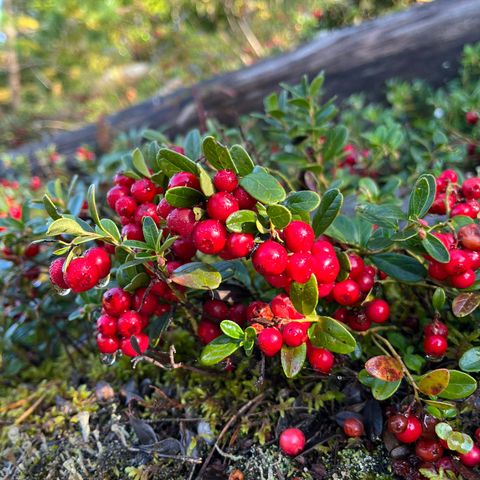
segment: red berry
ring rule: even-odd
[[[475,445],[474,445],[470,451],[468,453],[459,455],[459,458],[462,464],[469,467],[475,467],[479,465],[480,465],[480,448]]]
[[[115,316],[119,316],[123,313],[130,309],[132,300],[132,298],[130,294],[124,290],[118,287],[115,287],[108,290],[103,294],[102,301],[102,306],[105,311],[110,315]]]
[[[236,175],[233,171],[229,170],[219,170],[215,175],[213,181],[215,187],[218,191],[233,192],[238,185],[238,180]]]
[[[98,332],[105,336],[110,337],[117,335],[117,318],[113,316],[106,314],[102,314],[97,320],[96,324]]]
[[[319,284],[329,284],[334,282],[340,271],[340,264],[334,252],[333,254],[324,252],[322,253],[318,253],[313,255],[313,271]]]
[[[449,279],[452,286],[456,288],[461,289],[467,288],[471,286],[475,283],[476,278],[475,273],[473,270],[470,269],[460,274],[451,276]]]
[[[233,213],[239,210],[239,206],[238,202],[235,197],[231,194],[226,192],[218,192],[210,197],[207,203],[207,212],[209,217],[223,222]]]
[[[355,438],[364,435],[364,426],[362,421],[354,417],[350,417],[345,420],[343,425],[343,429],[346,436]]]
[[[443,336],[439,335],[432,335],[425,338],[423,344],[425,353],[430,356],[439,357],[443,356],[447,349],[448,345],[447,340]]]
[[[421,423],[415,416],[411,415],[407,417],[407,424],[405,430],[399,433],[394,434],[398,440],[403,443],[412,443],[416,441],[420,437],[422,433],[422,428]]]
[[[364,308],[355,308],[357,309],[350,310],[347,315],[347,322],[350,327],[355,331],[365,331],[369,329],[372,323],[370,319],[366,314]]]
[[[467,199],[476,199],[476,200],[480,199],[480,177],[473,177],[475,178],[470,178],[464,181],[462,185],[462,191],[464,195]]]
[[[142,328],[142,318],[140,314],[135,311],[127,311],[120,315],[119,319],[117,324],[118,332],[121,336],[125,338],[129,338],[133,335],[141,332]]]
[[[28,258],[31,258],[37,256],[40,251],[40,245],[38,244],[32,243],[25,248],[24,252],[24,256]]]
[[[226,243],[227,235],[225,228],[220,221],[211,219],[209,220],[204,220],[199,222],[196,226],[193,233],[193,241],[197,249],[203,253],[212,255],[217,254],[222,251]]]
[[[132,178],[125,175],[121,172],[117,172],[119,173],[116,173],[113,179],[113,181],[115,185],[119,185],[127,188],[130,189],[131,185],[136,181]]]
[[[359,256],[353,253],[348,255],[349,260],[351,268],[350,269],[350,273],[349,275],[351,279],[356,280],[363,273],[365,266],[363,259]]]
[[[442,281],[447,279],[449,275],[446,271],[445,268],[445,264],[440,263],[435,261],[433,261],[429,264],[428,271],[430,277],[436,280]]]
[[[253,255],[252,262],[255,269],[262,275],[279,275],[286,269],[288,261],[288,257],[286,249],[278,243],[272,240],[268,240],[257,248]]]
[[[155,315],[160,317],[171,310],[171,306],[169,304],[163,303],[158,303],[158,305],[156,310],[154,313]]]
[[[387,428],[390,433],[397,434],[401,433],[405,431],[408,425],[408,418],[404,415],[397,413],[388,418],[387,424]]]
[[[450,169],[447,169],[443,171],[439,177],[439,178],[448,180],[449,181],[453,183],[456,183],[458,179],[458,175],[457,174],[454,170]]]
[[[50,280],[54,286],[55,285],[61,289],[68,289],[69,287],[65,281],[63,271],[62,271],[65,260],[65,258],[57,258],[50,264],[49,271]]]
[[[111,263],[110,256],[104,248],[98,247],[93,247],[85,251],[84,258],[93,263],[97,268],[100,278],[103,278],[109,275],[111,267]]]
[[[239,258],[246,257],[253,249],[255,244],[253,235],[249,233],[230,233],[227,239],[226,246],[226,250],[231,258]]]
[[[33,176],[31,179],[30,184],[30,188],[33,190],[37,190],[41,188],[42,184],[42,182],[39,176]]]
[[[337,309],[332,315],[333,318],[344,323],[347,323],[348,319],[348,315],[349,311],[345,308],[342,307],[342,308]]]
[[[174,210],[175,207],[171,206],[167,201],[166,198],[162,198],[157,206],[157,212],[158,216],[164,219],[166,219],[170,212]]]
[[[374,277],[370,275],[364,271],[360,276],[356,278],[356,282],[360,288],[361,292],[366,293],[370,291],[373,287],[375,282]]]
[[[130,191],[132,195],[139,203],[143,203],[152,202],[157,192],[156,187],[153,182],[148,179],[141,179],[134,182],[131,187]]]
[[[270,320],[274,317],[274,315],[270,307],[267,303],[260,301],[254,301],[247,306],[246,313],[247,321],[251,322],[259,318]]]
[[[310,278],[312,274],[312,269],[314,261],[314,257],[309,253],[297,252],[289,256],[287,265],[286,270],[287,275],[294,281],[300,283],[306,283]]]
[[[214,320],[221,321],[227,319],[229,311],[229,308],[226,303],[220,300],[214,299],[209,299],[204,302],[203,306],[203,310],[206,315],[212,319],[216,319]]]
[[[174,234],[184,236],[190,236],[195,228],[196,222],[195,215],[192,209],[185,208],[176,208],[169,213],[166,220],[167,227],[173,235]]]
[[[355,304],[359,300],[360,296],[360,290],[357,283],[353,280],[347,279],[336,284],[333,290],[333,296],[335,301],[341,305],[348,306]]]
[[[476,214],[473,207],[468,203],[457,203],[452,209],[450,213],[450,217],[460,216],[458,215],[464,216],[475,219],[477,215]]]
[[[446,194],[441,193],[436,196],[430,208],[430,213],[442,215],[445,215],[447,211],[447,199]],[[456,201],[455,195],[451,194],[448,197],[448,203],[449,209],[453,208]]]
[[[294,220],[284,229],[283,234],[286,246],[291,252],[309,252],[313,245],[315,236],[312,227],[308,224],[302,221]]]
[[[304,343],[307,339],[307,333],[300,322],[290,322],[284,326],[282,332],[283,341],[287,346],[292,347],[297,347]]]
[[[218,325],[206,320],[199,321],[198,327],[197,334],[202,344],[206,345],[212,341],[216,338],[221,335],[221,331]]]
[[[335,359],[333,354],[329,350],[322,348],[318,348],[311,346],[307,350],[307,355],[309,362],[314,369],[322,373],[326,374],[330,373],[333,367]]]
[[[200,184],[199,180],[193,173],[187,172],[178,172],[171,177],[168,184],[168,188],[181,187],[187,187],[195,189],[200,190]]]
[[[296,456],[301,453],[304,449],[305,445],[305,437],[302,431],[296,428],[288,428],[281,433],[279,440],[279,444],[281,449],[284,454],[291,456]]]
[[[471,125],[475,125],[478,121],[479,120],[479,116],[477,112],[475,111],[468,111],[465,115],[466,122]]]
[[[90,259],[82,257],[77,257],[72,260],[67,267],[64,276],[65,281],[72,290],[77,293],[83,292],[91,289],[96,286],[101,277],[100,277],[98,269],[94,262]]]
[[[471,263],[470,259],[468,255],[464,250],[455,249],[450,251],[450,261],[444,265],[445,271],[450,275],[457,275],[463,273],[471,268]]]
[[[169,288],[166,282],[159,280],[154,280],[150,285],[150,291],[156,295],[162,297],[166,294],[165,293],[169,290]]]
[[[469,224],[471,225],[466,225],[460,228],[458,234],[458,238],[462,245],[466,248],[472,250],[480,250],[480,225],[476,224]]]
[[[264,277],[267,282],[273,287],[278,289],[283,288],[285,288],[289,286],[291,282],[291,278],[284,272],[278,275],[265,275]]]
[[[197,251],[194,243],[191,237],[178,237],[172,245],[172,251],[175,257],[179,258],[183,260],[190,261]]]
[[[304,316],[296,310],[288,295],[284,294],[280,294],[273,298],[270,304],[274,316],[285,319],[292,319],[292,320],[304,318]]]
[[[138,356],[138,354],[132,345],[131,337],[125,338],[121,341],[121,350],[123,354],[127,356],[134,357]],[[145,334],[141,332],[131,336],[135,337],[140,351],[142,354],[147,350],[149,343],[149,337]]]
[[[387,321],[390,315],[390,311],[389,304],[385,301],[381,299],[375,299],[365,304],[365,312],[367,316],[372,322],[377,323],[383,323]]]
[[[242,188],[238,187],[233,191],[233,195],[236,199],[238,203],[240,209],[245,209],[249,210],[254,208],[256,205],[257,201]]]
[[[329,296],[334,288],[335,284],[332,282],[333,283],[322,284],[318,284],[318,294],[319,298],[323,298]]]
[[[129,241],[130,240],[144,241],[144,237],[143,233],[142,226],[136,223],[130,223],[128,224],[123,226],[121,231],[122,237],[126,237]]]
[[[231,306],[228,312],[227,318],[239,324],[239,325],[243,325],[246,321],[247,317],[246,315],[247,307],[243,304],[239,303],[235,303],[235,304]]]
[[[108,205],[111,207],[109,208],[115,209],[116,204],[119,199],[125,196],[129,196],[129,190],[126,188],[122,186],[115,186],[108,191],[106,196]]]
[[[443,448],[439,441],[431,438],[420,438],[417,442],[415,446],[415,453],[418,458],[425,462],[434,462],[438,460],[442,457],[443,453]]]
[[[318,240],[314,242],[313,247],[312,245],[311,253],[315,255],[319,255],[326,254],[330,256],[335,256],[335,250],[333,246],[329,241],[321,239],[318,239]]]
[[[157,213],[156,205],[152,203],[144,203],[139,205],[136,210],[134,216],[134,221],[142,226],[143,220],[146,217],[151,217],[158,226],[160,223],[160,218]]]
[[[101,353],[108,354],[112,354],[116,352],[120,347],[120,343],[116,337],[109,337],[99,333],[96,338],[98,348]]]
[[[149,315],[153,314],[156,310],[158,306],[158,301],[155,295],[150,290],[147,294],[147,288],[139,288],[134,294],[132,303],[133,309],[143,315]]]
[[[133,216],[137,207],[137,203],[133,197],[129,196],[124,196],[119,198],[115,204],[115,210],[118,215],[122,217],[129,217]]]
[[[455,238],[454,238],[453,234],[449,233],[435,232],[432,234],[437,237],[444,245],[447,249],[447,250],[451,250],[455,248],[456,242]]]
[[[281,350],[283,343],[282,336],[278,329],[273,327],[269,327],[261,331],[258,336],[258,344],[260,349],[266,356],[271,357],[277,354]]]
[[[439,335],[445,338],[448,338],[448,329],[447,325],[442,322],[438,320],[435,320],[431,323],[427,324],[424,328],[424,333],[425,337],[429,337],[435,335]]]
[[[472,270],[476,270],[480,268],[480,248],[477,250],[465,250],[468,255],[471,261],[472,265]]]

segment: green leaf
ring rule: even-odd
[[[181,208],[187,207],[188,208],[192,207],[200,203],[204,200],[204,195],[199,191],[193,188],[181,186],[177,187],[170,188],[166,191],[165,196],[166,199],[169,204],[174,207]]]
[[[436,191],[436,181],[432,174],[422,174],[417,180],[409,199],[408,216],[415,216],[421,218],[427,214],[434,200]]]
[[[224,334],[231,338],[238,339],[243,339],[244,337],[244,332],[240,326],[236,323],[230,320],[223,320],[220,324],[221,329]]]
[[[420,391],[426,395],[431,396],[437,396],[446,389],[449,383],[450,379],[450,373],[448,369],[443,369],[443,368],[428,372],[421,377],[418,381],[418,386]]]
[[[90,216],[93,220],[96,225],[100,225],[100,218],[98,212],[97,205],[96,207],[95,190],[95,186],[93,183],[89,188],[87,194],[87,200],[88,208]]]
[[[480,347],[473,347],[463,353],[463,354],[459,361],[459,366],[463,371],[468,372],[480,372]]]
[[[310,212],[314,210],[318,207],[320,203],[320,199],[319,195],[315,192],[311,191],[297,191],[299,192],[294,192],[288,195],[284,203],[285,206],[293,213],[297,213]]]
[[[189,131],[185,138],[183,143],[185,151],[186,157],[191,159],[196,160],[201,157],[201,137],[200,133],[198,129],[194,129]]]
[[[230,153],[234,163],[237,171],[240,176],[245,176],[249,174],[253,171],[255,165],[251,158],[244,148],[240,145],[233,145],[230,150]]]
[[[222,279],[221,275],[213,266],[200,262],[192,262],[181,266],[174,270],[170,277],[172,281],[183,286],[195,289],[212,290],[218,288]]]
[[[338,189],[334,189],[325,191],[318,208],[314,215],[312,222],[312,226],[316,237],[322,234],[332,223],[340,212],[343,202],[343,196]]]
[[[76,236],[85,235],[89,233],[82,228],[77,221],[70,218],[59,218],[51,223],[47,231],[47,236],[54,236],[58,235],[67,234]]]
[[[386,228],[393,228],[397,227],[399,221],[405,218],[403,211],[395,205],[388,205],[362,204],[357,206],[356,211],[364,218],[371,223]]]
[[[452,311],[456,317],[464,317],[470,315],[480,304],[480,292],[469,292],[460,294],[452,301]]]
[[[267,205],[275,204],[285,200],[286,194],[281,184],[271,175],[263,170],[254,170],[254,171],[241,179],[240,184],[252,197]]]
[[[316,322],[313,322],[308,332],[309,337],[313,345],[317,347],[322,347],[336,353],[344,354],[348,354],[354,351],[356,347],[356,341],[352,335],[342,323],[330,317],[324,316],[319,316]]]
[[[142,288],[148,286],[150,282],[150,277],[147,273],[143,272],[139,272],[141,273],[136,274],[131,280],[124,288],[127,292],[133,294],[140,288]]]
[[[369,375],[386,382],[395,382],[403,378],[403,372],[401,363],[393,357],[384,355],[380,355],[370,358],[365,364],[365,368]]]
[[[143,176],[149,178],[150,178],[151,175],[142,153],[140,149],[138,148],[137,148],[133,151],[132,156],[132,163],[135,170]]]
[[[441,422],[435,425],[435,432],[440,439],[445,440],[448,438],[448,437],[453,431],[452,427],[447,423],[445,422]]]
[[[477,387],[477,383],[474,378],[467,374],[457,370],[449,370],[450,374],[450,380],[447,388],[440,393],[439,396],[448,400],[452,400],[463,399],[469,396],[474,393]]]
[[[446,297],[445,291],[443,288],[439,287],[437,288],[436,288],[432,297],[432,304],[434,308],[438,311],[441,311],[445,303]]]
[[[53,202],[47,194],[45,194],[43,198],[43,201],[45,209],[50,217],[54,220],[59,220],[57,219],[63,218],[62,217],[57,208]]]
[[[318,302],[318,290],[316,277],[312,274],[310,278],[307,282],[302,284],[292,281],[290,288],[290,298],[295,308],[304,315],[308,315],[314,312]]]
[[[401,379],[395,382],[387,382],[371,377],[365,369],[364,369],[359,372],[358,376],[360,383],[370,388],[371,388],[373,396],[376,400],[381,401],[385,400],[393,395],[398,389],[401,383]]]
[[[324,161],[328,161],[332,159],[340,156],[343,152],[343,148],[347,142],[348,134],[348,130],[343,126],[336,126],[329,130],[326,140],[323,147],[322,156]]]
[[[295,347],[289,347],[284,344],[281,350],[281,362],[283,370],[287,378],[293,378],[299,373],[303,366],[306,358],[306,343],[304,343],[299,346]]]
[[[148,246],[153,250],[155,250],[156,242],[159,235],[159,231],[155,222],[151,217],[147,216],[143,218],[143,223],[142,228],[145,241]]]
[[[108,234],[114,239],[118,242],[122,241],[121,240],[121,237],[120,232],[116,224],[110,219],[101,219],[100,222],[100,226],[102,230]]]
[[[419,372],[421,371],[426,362],[425,358],[417,354],[407,353],[403,355],[403,360],[408,369],[418,373]]]
[[[468,453],[472,449],[474,445],[473,441],[472,441],[471,437],[461,432],[453,431],[448,436],[446,440],[449,451],[450,450],[456,451],[462,454]]]
[[[206,159],[210,164],[214,168],[218,170],[226,169],[234,171],[236,173],[238,173],[235,165],[228,149],[213,138],[214,137],[209,136],[203,140],[202,148],[204,155]]]
[[[257,214],[250,210],[238,210],[229,216],[226,221],[226,226],[228,230],[232,232],[255,233],[257,230],[256,226],[257,218]]]
[[[254,345],[256,340],[257,336],[255,329],[252,327],[248,327],[245,329],[244,336],[244,345],[243,345],[246,355],[249,356],[252,354]]]
[[[198,169],[197,164],[185,156],[179,153],[172,150],[166,149],[160,149],[158,155],[158,160],[163,171],[170,177],[179,172],[184,171],[192,173],[198,176]]]
[[[422,264],[417,260],[411,257],[402,254],[392,253],[381,253],[373,255],[370,257],[374,264],[381,270],[393,278],[403,282],[416,282],[420,281],[426,277],[426,271]]]
[[[213,183],[210,177],[204,168],[199,165],[198,164],[199,176],[200,186],[202,191],[204,195],[208,197],[212,196],[215,192],[215,187],[214,189]]]
[[[227,357],[233,354],[240,346],[240,342],[229,337],[225,335],[221,335],[215,339],[203,348],[200,359],[201,363],[206,366],[210,366],[214,365],[218,363]]]
[[[435,236],[428,232],[426,236],[421,242],[426,251],[431,257],[439,262],[444,263],[448,263],[450,260],[450,256],[449,252],[441,240]]]
[[[292,215],[287,207],[281,205],[275,204],[277,205],[269,205],[267,208],[267,213],[271,221],[276,228],[282,230],[290,223],[292,219]]]

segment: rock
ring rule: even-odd
[[[102,403],[107,402],[109,402],[113,400],[115,394],[113,389],[110,384],[104,381],[98,381],[95,387],[95,394],[98,402]]]

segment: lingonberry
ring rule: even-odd
[[[258,344],[260,349],[266,356],[271,357],[277,354],[281,350],[283,343],[282,335],[277,328],[273,327],[269,327],[261,331],[258,335]]]
[[[372,322],[377,323],[383,323],[387,321],[390,315],[390,309],[389,304],[385,301],[381,299],[375,299],[365,304],[365,312],[367,316]]]
[[[184,236],[190,236],[192,233],[196,225],[196,221],[194,212],[190,209],[186,208],[176,208],[169,213],[166,219],[166,223],[167,227],[173,235],[174,234]]]
[[[127,196],[129,196],[129,192],[128,188],[121,186],[114,186],[108,191],[106,196],[107,202],[110,207],[110,208],[115,209],[116,202],[121,198]]]
[[[284,272],[278,275],[265,275],[264,277],[267,282],[273,287],[278,289],[285,288],[289,286],[291,282],[291,278]]]
[[[334,297],[335,301],[341,305],[348,306],[355,304],[359,300],[360,296],[360,290],[357,283],[353,280],[347,279],[336,284],[332,292]]]
[[[190,261],[195,254],[197,250],[195,245],[191,237],[178,237],[174,242],[171,248],[174,256],[183,260]]]
[[[285,271],[288,276],[294,281],[298,283],[306,283],[310,278],[312,274],[313,270],[314,257],[312,254],[304,252],[297,252],[289,256],[287,266]]]
[[[128,188],[129,190],[131,186],[134,182],[136,180],[132,178],[125,175],[121,172],[117,172],[113,178],[113,182],[115,185],[119,185]]]
[[[122,232],[121,230],[122,237],[124,237],[128,239],[128,240],[132,240],[143,241],[144,237],[142,227],[140,224],[134,223],[128,223],[122,227]]]
[[[472,468],[477,466],[480,465],[480,448],[476,445],[474,445],[470,451],[468,453],[462,454],[458,457],[463,465],[467,466]]]
[[[433,261],[429,264],[428,271],[428,272],[431,278],[441,281],[446,280],[449,276],[445,269],[445,264],[440,263],[435,261]]]
[[[349,275],[351,279],[355,280],[363,273],[365,265],[363,259],[359,256],[353,253],[352,253],[348,255],[350,266],[350,273]]]
[[[472,264],[468,255],[465,251],[459,249],[455,249],[450,251],[450,261],[444,265],[445,271],[450,275],[458,275],[470,269]]]
[[[476,199],[476,200],[480,199],[480,177],[473,177],[475,178],[470,178],[464,181],[462,185],[462,192],[467,199]]]
[[[345,420],[343,425],[343,429],[346,436],[355,438],[364,435],[364,426],[363,422],[359,419],[354,417],[350,417]]]
[[[111,264],[110,256],[104,248],[100,247],[92,247],[85,252],[84,258],[91,262],[97,267],[98,273],[100,278],[103,278],[110,274]]]
[[[270,303],[271,309],[274,316],[281,318],[295,320],[305,318],[302,314],[295,309],[291,300],[288,295],[284,294],[280,294],[275,296]]]
[[[274,315],[271,308],[266,302],[258,301],[251,302],[248,306],[246,310],[246,316],[248,321],[251,322],[261,318],[262,319],[270,320],[273,319]]]
[[[443,448],[439,441],[431,438],[421,438],[416,442],[415,449],[415,453],[417,457],[423,461],[428,462],[434,462],[442,457],[443,453]]]
[[[63,267],[66,258],[58,258],[53,260],[49,268],[49,274],[51,283],[61,289],[68,289],[69,287],[64,278]]]
[[[476,224],[470,224],[464,226],[460,228],[458,234],[458,238],[462,245],[466,248],[470,250],[480,250],[480,225]]]
[[[149,286],[151,292],[160,297],[164,297],[165,293],[169,290],[167,283],[161,280],[154,280]]]
[[[478,427],[475,431],[474,436],[476,443],[480,443],[480,427]]]
[[[121,342],[121,350],[123,354],[127,356],[134,357],[138,356],[139,354],[135,349],[132,344],[131,338],[135,337],[137,345],[142,355],[147,349],[149,344],[149,338],[145,333],[140,332],[128,338],[124,338]]]
[[[318,294],[319,298],[323,298],[329,296],[334,288],[335,284],[332,282],[333,283],[322,284],[318,284]]]
[[[159,317],[163,315],[171,310],[171,306],[169,304],[163,303],[158,303],[157,307],[154,313],[154,315],[159,316]]]
[[[147,288],[138,288],[134,294],[132,303],[133,309],[143,315],[149,315],[153,314],[156,310],[158,306],[158,300],[156,296],[152,292],[147,290]]]
[[[206,345],[212,341],[216,338],[221,335],[221,331],[218,325],[207,320],[203,320],[199,322],[198,327],[197,334],[202,344]]]
[[[38,255],[40,251],[40,245],[38,244],[32,243],[25,248],[24,252],[24,256],[28,258],[30,258],[34,257]]]
[[[140,333],[142,329],[142,317],[138,312],[134,311],[128,311],[121,314],[118,320],[117,326],[118,332],[123,338],[128,338],[135,334]]]
[[[148,179],[140,179],[133,183],[130,189],[131,194],[139,203],[143,203],[152,202],[157,192],[156,187],[154,183]]]
[[[365,265],[364,270],[364,274],[366,274],[372,277],[373,278],[375,278],[376,272],[376,268],[370,265]]]
[[[389,417],[387,421],[387,427],[388,431],[394,434],[399,434],[403,432],[407,429],[408,423],[408,418],[404,415],[398,413]]]
[[[232,233],[228,235],[226,243],[226,250],[231,258],[239,258],[246,257],[253,249],[255,244],[253,235],[249,233]]]
[[[475,125],[478,121],[479,120],[479,116],[477,112],[475,111],[467,111],[465,115],[466,122],[471,125]]]
[[[338,260],[335,254],[327,253],[323,252],[321,253],[317,253],[313,255],[313,272],[319,284],[329,284],[334,282],[340,271],[340,265]]]
[[[294,220],[284,229],[283,234],[286,246],[291,252],[308,252],[312,248],[315,237],[312,227],[307,223],[298,220]]]
[[[284,326],[282,332],[283,341],[287,346],[292,347],[297,347],[304,343],[307,339],[307,333],[299,322],[290,322]]]
[[[218,192],[210,197],[207,203],[207,212],[209,217],[223,222],[233,213],[239,210],[239,205],[237,199],[231,194],[227,192]]]
[[[446,351],[448,347],[448,343],[444,336],[438,335],[432,335],[425,338],[423,344],[425,353],[430,356],[439,357],[443,356]]]
[[[272,240],[268,240],[260,245],[253,254],[252,261],[254,267],[261,275],[279,275],[286,269],[288,261],[288,257],[286,249],[281,245],[279,243]]]
[[[243,325],[246,321],[247,319],[246,312],[247,308],[244,304],[240,303],[236,303],[230,307],[228,313],[227,318],[239,324],[239,325]]]
[[[216,190],[220,191],[229,192],[233,192],[238,185],[238,180],[236,175],[233,171],[229,170],[219,170],[215,175],[213,179],[214,187],[215,185]]]
[[[450,213],[450,217],[460,216],[464,216],[475,219],[477,215],[476,214],[472,205],[468,203],[464,202],[465,203],[457,203],[452,209]]]
[[[473,270],[470,269],[460,274],[451,276],[449,280],[452,286],[456,288],[461,289],[467,288],[471,286],[475,283],[476,278],[475,273]]]
[[[200,184],[199,180],[193,173],[189,172],[178,172],[171,177],[168,183],[168,188],[181,187],[187,187],[199,190],[200,188]]]
[[[222,251],[226,243],[227,237],[226,229],[219,220],[209,219],[198,222],[193,232],[193,242],[198,250],[203,253],[212,255],[217,254]]]
[[[89,290],[96,286],[101,277],[100,277],[98,269],[94,262],[90,259],[82,257],[77,257],[72,260],[67,267],[64,276],[65,282],[74,292],[79,293]]]
[[[361,292],[366,293],[370,291],[373,287],[375,282],[374,277],[370,275],[364,271],[361,275],[357,277],[355,281],[358,285],[361,291]]]
[[[39,176],[33,176],[31,179],[30,184],[29,184],[31,189],[35,191],[36,190],[40,189],[42,185],[42,181]]]
[[[305,445],[305,437],[302,431],[296,428],[288,428],[282,432],[279,438],[279,444],[281,449],[283,453],[289,456],[296,456],[300,454],[304,449]]]
[[[358,331],[365,331],[369,329],[372,322],[370,318],[366,314],[364,308],[356,308],[349,311],[347,315],[347,322],[351,329]]]
[[[97,346],[100,352],[104,354],[112,354],[116,352],[120,347],[120,343],[117,337],[109,337],[99,333],[96,338]]]
[[[455,248],[456,242],[455,238],[452,233],[446,232],[435,232],[432,234],[436,237],[443,243],[447,250],[451,250]]]
[[[427,337],[435,335],[439,335],[445,338],[448,338],[448,329],[447,325],[437,319],[432,322],[428,324],[424,327],[424,333],[425,337]]]
[[[96,325],[98,332],[105,336],[110,337],[117,335],[117,318],[113,316],[106,314],[102,314],[97,320]]]
[[[233,192],[233,195],[236,199],[238,203],[240,209],[245,209],[249,210],[253,209],[256,205],[257,201],[241,187],[237,187]]]
[[[436,196],[430,208],[430,212],[436,214],[441,215],[445,215],[447,211],[447,202],[449,211],[454,205],[456,201],[455,196],[451,194],[447,197],[446,193],[441,193]]]
[[[345,308],[340,308],[336,310],[335,310],[333,314],[332,315],[333,318],[344,323],[347,323],[349,311]]]
[[[134,214],[134,218],[135,222],[141,225],[145,217],[149,217],[153,219],[153,220],[158,226],[160,223],[160,218],[157,213],[156,209],[156,205],[152,203],[143,203],[137,207]]]
[[[119,316],[130,309],[132,301],[132,298],[130,294],[121,288],[115,287],[108,290],[103,294],[102,301],[102,306],[106,313],[113,316]]]
[[[422,429],[421,422],[413,415],[409,415],[407,418],[407,424],[405,429],[401,432],[395,434],[396,438],[403,443],[412,443],[416,441],[420,437],[422,433]]]
[[[309,362],[314,369],[322,373],[326,374],[330,373],[333,367],[335,359],[333,354],[328,350],[323,348],[319,348],[308,345],[307,353],[307,357]]]
[[[203,306],[203,310],[209,320],[213,319],[217,321],[221,321],[227,319],[229,311],[228,305],[224,302],[220,300],[216,299],[209,299],[204,302]]]
[[[132,217],[137,209],[137,203],[133,197],[129,196],[124,196],[119,198],[115,204],[115,210],[118,215],[122,217]]]
[[[315,255],[319,255],[326,254],[331,256],[335,256],[335,250],[333,246],[329,241],[323,239],[319,239],[314,242],[314,243],[311,250],[311,253]]]
[[[157,206],[157,212],[158,216],[164,219],[166,219],[169,214],[176,208],[172,206],[171,206],[166,199],[167,198],[162,198]]]

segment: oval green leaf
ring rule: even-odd
[[[430,233],[427,233],[426,237],[421,241],[422,245],[427,253],[434,259],[439,262],[444,263],[448,263],[450,260],[450,256],[449,252],[441,240],[435,236]]]
[[[408,212],[409,216],[415,216],[421,218],[426,215],[434,200],[436,191],[436,181],[432,174],[423,174],[417,179],[409,199],[409,205]]]
[[[212,290],[218,288],[222,279],[221,275],[213,266],[200,262],[192,262],[181,266],[174,270],[170,278],[174,282],[180,285],[194,289],[207,290]]]
[[[318,302],[318,290],[316,277],[312,274],[309,280],[305,283],[301,284],[296,282],[292,282],[290,288],[290,298],[295,308],[304,315],[308,315],[314,312]]]
[[[335,353],[348,354],[354,351],[356,346],[356,341],[352,335],[342,323],[330,317],[323,316],[319,316],[316,322],[311,325],[308,332],[309,337],[313,345],[317,347],[323,347]]]
[[[223,320],[220,324],[221,329],[224,334],[231,338],[238,339],[243,339],[245,335],[241,327],[236,323],[230,320]]]
[[[199,191],[195,189],[188,187],[184,187],[181,186],[177,187],[171,188],[166,191],[165,197],[167,201],[171,206],[179,208],[189,208],[194,206],[198,204],[204,200],[204,195]]]
[[[273,225],[277,228],[281,230],[285,228],[292,220],[292,215],[289,209],[282,205],[277,204],[275,205],[269,205],[267,208],[267,213]]]
[[[477,383],[475,379],[469,375],[460,371],[456,370],[449,370],[450,374],[450,380],[447,388],[440,393],[439,396],[448,400],[455,400],[467,398],[469,396],[474,393],[477,387]]]
[[[418,386],[421,392],[429,396],[437,396],[446,389],[449,383],[450,379],[450,373],[448,369],[439,369],[428,372],[422,376],[418,382]]]
[[[459,366],[463,371],[468,372],[480,372],[480,347],[475,347],[466,351],[462,356],[459,361]]]
[[[229,216],[226,221],[226,226],[228,230],[232,232],[255,233],[257,230],[256,224],[257,220],[257,214],[250,210],[238,210]]]
[[[332,223],[340,212],[343,202],[343,196],[339,189],[332,189],[325,192],[322,198],[319,206],[313,217],[312,226],[316,237],[322,234]]]
[[[318,207],[320,203],[320,199],[319,195],[315,192],[306,190],[308,191],[301,191],[290,193],[283,204],[293,213],[297,213],[310,212],[314,210]]]
[[[381,253],[373,255],[370,257],[374,264],[381,270],[393,278],[405,282],[417,282],[425,278],[427,273],[426,270],[419,261],[406,255],[394,253]]]
[[[254,171],[241,179],[240,184],[252,197],[265,204],[270,205],[281,202],[285,200],[286,194],[284,189],[275,177],[264,171],[259,169]]]
[[[215,339],[203,348],[200,359],[201,363],[206,366],[210,366],[214,365],[218,363],[227,357],[233,354],[240,346],[240,342],[229,337],[225,335],[221,335]]]
[[[197,164],[185,156],[179,153],[172,150],[166,149],[160,149],[158,155],[158,161],[163,171],[170,177],[177,173],[182,171],[186,171],[192,173],[196,175],[198,174],[198,169]]]
[[[297,347],[288,347],[287,345],[283,345],[281,351],[281,362],[283,370],[287,378],[293,378],[299,373],[303,366],[306,358],[306,342]]]
[[[230,153],[234,163],[237,171],[240,176],[245,176],[249,174],[253,171],[255,165],[251,158],[244,148],[240,145],[233,145],[230,150]]]

